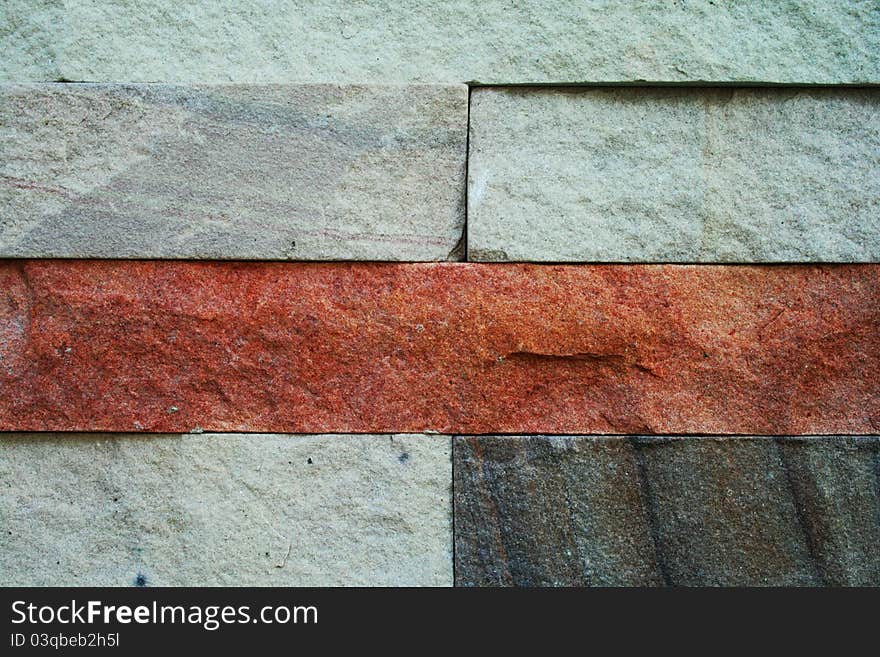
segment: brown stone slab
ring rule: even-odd
[[[252,431],[256,432],[637,433],[840,434],[877,432],[880,421],[880,267],[873,265],[807,266],[543,265],[144,262],[138,261],[6,261],[0,265],[0,429],[22,431]]]
[[[880,439],[876,437],[714,437],[469,436],[454,439],[455,579],[459,586],[639,586],[672,585],[705,586],[880,585]]]

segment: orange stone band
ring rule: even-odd
[[[876,433],[880,428],[880,265],[780,266],[596,265],[156,262],[152,261],[30,261],[0,261],[0,431],[115,431],[392,432],[497,433],[821,434]]]

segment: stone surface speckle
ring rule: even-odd
[[[359,86],[309,85],[231,85],[213,86],[49,84],[0,86],[0,127],[3,143],[0,165],[0,257],[62,257],[299,260],[459,260],[463,226],[468,93],[465,85]]]
[[[37,31],[18,28],[10,63],[0,69],[4,78],[19,81],[64,78],[81,81],[262,82],[404,82],[561,83],[637,81],[694,82],[863,83],[880,81],[880,9],[874,0],[795,0],[718,2],[711,0],[661,3],[599,0],[554,3],[547,0],[447,0],[433,4],[411,0],[376,0],[368,3],[343,0],[216,0],[191,4],[174,0],[66,0],[58,18]],[[42,57],[31,63],[25,54],[42,51],[51,43],[53,58]],[[16,22],[10,15],[2,17],[8,25]],[[12,9],[28,2],[13,0]]]
[[[0,42],[2,49],[0,60],[0,81],[56,81],[62,77],[58,59],[65,19],[64,0],[4,0],[0,7]]]
[[[220,263],[164,261],[39,261],[8,261],[0,265],[0,429],[26,431],[260,431],[310,433],[338,432],[551,433],[751,433],[759,434],[874,433],[880,425],[880,266],[696,266],[650,265],[585,266],[448,263]]]
[[[604,89],[477,89],[472,92],[468,205],[469,258],[480,261],[712,262],[880,262],[880,95],[874,89]]]
[[[0,436],[0,584],[7,586],[335,586],[451,585],[452,581],[450,438],[443,436],[395,436],[161,435],[7,435]]]
[[[621,586],[687,585],[706,586],[880,585],[880,437],[738,438],[610,438],[566,436],[473,436],[454,438],[456,584],[462,586]]]

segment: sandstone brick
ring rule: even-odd
[[[461,586],[504,585],[530,586],[667,585],[707,586],[880,585],[880,489],[877,485],[877,464],[880,460],[880,438],[817,437],[803,438],[608,438],[568,436],[473,436],[454,439],[456,584]]]
[[[234,0],[193,3],[165,0],[134,2],[127,0],[65,0],[62,20],[46,25],[46,32],[24,33],[12,44],[13,62],[0,70],[8,80],[54,79],[56,66],[66,79],[96,81],[249,82],[257,81],[334,82],[449,82],[518,83],[650,81],[691,82],[714,81],[757,81],[787,83],[876,83],[880,77],[880,54],[876,48],[880,31],[880,11],[873,0],[797,0],[717,2],[710,0],[664,3],[593,0],[565,3],[542,0],[450,0],[434,3],[399,0],[362,3],[343,0],[261,0],[245,3]],[[37,69],[18,53],[33,49],[55,43],[57,65]]]
[[[143,437],[127,435],[6,435],[0,436],[0,515],[4,519],[0,540],[0,584],[32,586],[229,585],[233,586],[350,585],[449,585],[452,581],[451,545],[450,438],[441,436],[386,436],[170,435]]]
[[[686,89],[608,88],[575,90],[477,89],[472,94],[469,172],[469,253],[472,260],[645,262],[877,262],[880,258],[880,95],[873,90],[819,89]]]
[[[0,266],[0,430],[33,431],[262,431],[304,433],[342,432],[545,433],[698,433],[811,434],[874,433],[880,424],[880,266],[691,266],[657,265],[604,266],[350,263],[245,263],[89,261],[7,261]]]
[[[0,125],[4,151],[0,166],[0,256],[137,258],[435,260],[458,259],[463,225],[468,91],[463,85],[350,87],[326,85],[279,85],[205,86],[64,84],[0,86]]]

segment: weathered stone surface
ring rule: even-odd
[[[202,3],[156,0],[147,3],[128,0],[64,0],[63,20],[45,26],[47,32],[26,32],[10,45],[14,64],[0,70],[7,79],[23,80],[42,71],[28,64],[21,51],[39,50],[47,43],[57,44],[56,67],[66,79],[98,81],[251,82],[255,81],[342,82],[477,81],[487,83],[649,81],[756,81],[797,83],[880,82],[880,10],[874,0],[799,0],[719,2],[694,0],[684,3],[656,3],[598,0],[564,3],[541,0],[454,0],[437,3],[397,0],[363,3],[340,0],[263,0],[245,3],[229,0]],[[40,79],[55,79],[51,66]]]
[[[0,255],[19,257],[79,257],[138,258],[436,260],[456,259],[463,226],[468,92],[463,85],[352,87],[320,85],[175,86],[161,85],[0,85],[0,132],[3,144],[0,162]]]
[[[206,435],[192,436],[48,435],[0,435],[0,584],[33,586],[222,585],[446,585],[452,584],[451,482],[450,438],[441,436],[336,436]]]
[[[607,88],[578,90],[478,89],[472,92],[469,179],[469,255],[473,260],[645,262],[876,262],[880,258],[880,95],[875,90],[781,89],[689,89]]]
[[[64,0],[4,0],[0,6],[0,43],[2,47],[0,58],[0,81],[12,80],[29,81],[55,80],[60,78],[61,74],[57,64],[59,37],[63,33],[60,29],[64,21]]]
[[[453,439],[456,584],[465,585],[880,585],[880,438],[637,438],[481,436]]]
[[[604,266],[347,263],[253,263],[82,261],[31,261],[0,262],[0,430],[213,431],[343,432],[544,433],[734,433],[749,434],[874,433],[880,424],[880,266],[718,266],[632,265]]]

